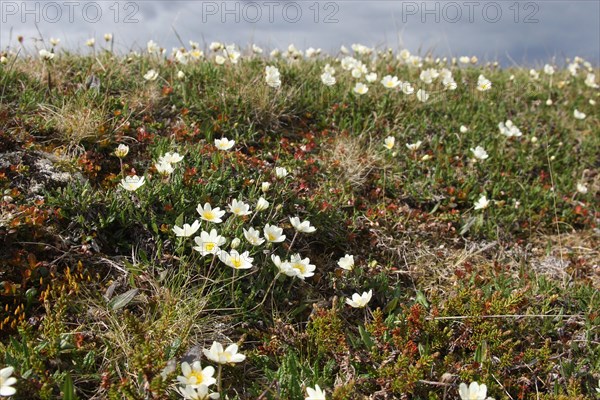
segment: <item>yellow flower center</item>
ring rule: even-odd
[[[205,219],[210,220],[214,220],[215,218],[215,216],[213,212],[211,211],[205,211],[204,214]]]
[[[203,382],[203,378],[202,371],[192,371],[190,375],[189,380],[195,379],[195,384],[200,384]]]
[[[206,243],[205,246],[206,251],[211,251],[215,248],[215,244],[213,243]]]
[[[232,257],[231,260],[232,263],[235,268],[240,268],[242,264],[242,262],[240,258],[238,257]]]
[[[305,265],[300,263],[295,263],[291,266],[294,268],[300,271],[302,273],[300,274],[305,274],[306,270]]]
[[[274,235],[270,233],[267,236],[269,241],[273,241],[277,239],[276,238],[275,235]]]

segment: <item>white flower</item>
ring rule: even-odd
[[[429,98],[429,95],[425,90],[419,89],[416,95],[418,100],[422,102],[426,102]]]
[[[265,193],[270,189],[271,183],[269,182],[262,182],[261,186],[261,190]]]
[[[315,49],[313,47],[309,47],[305,52],[305,56],[308,58],[312,58],[318,56],[321,52],[321,48]]]
[[[212,51],[218,51],[223,49],[224,47],[224,45],[222,43],[218,42],[211,42],[209,46],[209,49]]]
[[[273,49],[270,53],[270,57],[274,58],[279,57],[281,53],[279,49]]]
[[[220,139],[215,139],[214,142],[215,146],[220,150],[226,151],[231,149],[235,144],[235,140],[230,140],[226,138],[222,138]]]
[[[487,199],[486,195],[482,195],[474,204],[474,208],[475,210],[484,209],[488,207],[490,203],[490,200]]]
[[[582,183],[578,182],[576,186],[578,192],[582,194],[586,194],[588,191],[588,189],[586,185]]]
[[[231,45],[227,45],[225,49],[225,52],[229,60],[232,64],[237,64],[238,60],[241,55],[241,53],[235,50],[235,45],[233,44]]]
[[[237,249],[241,243],[241,240],[237,237],[232,240],[230,245],[231,249]]]
[[[203,370],[199,361],[195,361],[191,366],[187,362],[183,362],[181,366],[183,376],[178,376],[177,379],[181,384],[192,387],[194,389],[198,388],[201,384],[207,387],[216,383],[216,380],[213,376],[216,370],[211,366],[207,366]]]
[[[554,67],[548,64],[546,64],[543,69],[545,74],[549,75],[553,75],[555,72],[555,71]]]
[[[168,152],[163,156],[162,155],[161,159],[171,164],[175,164],[178,163],[183,160],[184,157],[176,152]]]
[[[463,64],[469,64],[470,62],[470,57],[466,56],[462,56],[459,58],[459,62]]]
[[[297,270],[292,268],[289,262],[285,261],[282,261],[280,257],[274,254],[271,254],[271,259],[274,264],[278,268],[279,272],[292,277],[296,276],[297,272]]]
[[[578,70],[580,68],[579,64],[574,62],[575,63],[570,63],[567,68],[569,72],[573,77],[577,76]]]
[[[198,400],[219,399],[220,395],[216,392],[209,394],[208,386],[202,384],[195,387],[190,385],[182,387],[175,389],[182,395],[184,399],[189,400]]]
[[[482,75],[479,75],[478,79],[477,88],[478,91],[487,91],[491,89],[492,87],[492,82],[487,79]]]
[[[367,66],[360,62],[357,62],[351,72],[352,77],[356,78],[357,79],[361,77],[363,75],[368,73],[368,71]]]
[[[113,35],[111,33],[108,33],[104,34],[104,39],[106,42],[110,42],[113,38]]]
[[[350,255],[346,254],[345,256],[340,258],[337,263],[339,267],[345,270],[351,271],[353,269],[354,265],[354,259],[353,255]]]
[[[414,89],[412,85],[408,82],[403,82],[402,85],[402,90],[405,95],[411,95],[414,93]]]
[[[195,60],[197,60],[203,57],[204,57],[204,52],[198,49],[192,49],[188,54]]]
[[[332,76],[335,75],[335,70],[330,64],[326,64],[323,69],[323,72],[332,75]]]
[[[251,214],[249,205],[241,201],[236,200],[238,199],[233,199],[230,205],[228,206],[231,213],[238,216],[243,216]]]
[[[463,125],[461,125],[459,130],[460,130],[461,133],[465,133],[468,132],[468,127],[467,127]]]
[[[327,86],[332,86],[336,83],[336,79],[331,73],[327,72],[323,72],[320,77],[323,84]]]
[[[200,204],[197,207],[197,211],[200,215],[203,220],[210,222],[217,223],[221,223],[222,221],[221,217],[223,217],[226,211],[221,211],[219,207],[213,209],[207,201],[202,208]]]
[[[454,90],[457,88],[457,84],[454,79],[450,76],[451,77],[444,77],[442,81],[442,83],[445,89],[450,90]]]
[[[343,70],[349,71],[353,69],[357,66],[359,62],[354,58],[350,56],[345,56],[341,61],[341,66]]]
[[[586,114],[575,109],[574,112],[574,117],[577,119],[582,120],[586,118]]]
[[[158,72],[153,69],[151,69],[143,76],[145,80],[150,81],[155,81],[158,77],[159,76]]]
[[[286,168],[282,167],[276,167],[275,171],[277,179],[278,178],[285,178],[288,174],[288,172]]]
[[[155,167],[158,173],[164,176],[167,176],[171,174],[174,170],[172,164],[161,158],[160,160],[159,158],[159,162],[155,163]]]
[[[51,44],[53,47],[58,45],[60,43],[60,39],[56,38],[50,38],[49,40]]]
[[[126,190],[131,191],[135,191],[144,184],[144,177],[139,177],[136,175],[132,176],[128,176],[122,179],[121,183],[119,184]]]
[[[314,389],[309,387],[306,388],[307,394],[307,398],[306,396],[305,400],[326,400],[325,393],[319,386],[320,385],[315,385]]]
[[[414,143],[407,143],[406,146],[409,150],[414,151],[418,150],[420,147],[422,143],[422,141],[418,141]]]
[[[215,58],[215,63],[219,65],[223,65],[224,64],[226,60],[223,56],[219,55],[216,55]]]
[[[247,231],[244,227],[243,230],[244,236],[249,243],[254,246],[258,246],[262,244],[265,240],[264,239],[260,237],[260,231],[255,230],[252,226]]]
[[[295,276],[302,280],[306,279],[305,278],[313,276],[316,266],[310,263],[310,259],[308,258],[302,259],[300,254],[295,254],[291,256],[289,263],[290,266],[295,273],[293,276]]]
[[[384,145],[386,148],[391,150],[394,147],[395,143],[395,137],[391,136],[388,136],[384,141]]]
[[[260,197],[256,204],[255,211],[258,212],[266,210],[269,206],[269,202],[262,197]]]
[[[117,148],[114,153],[116,157],[123,158],[128,154],[129,151],[129,147],[127,145],[123,144],[119,144],[119,145]]]
[[[464,383],[459,384],[459,395],[462,400],[486,400],[487,388],[485,384],[479,385],[477,382],[473,382],[468,386]]]
[[[371,72],[365,76],[365,79],[370,83],[375,82],[377,79],[377,74],[375,72]]]
[[[17,381],[16,377],[11,377],[15,369],[11,366],[2,369],[0,369],[0,396],[6,396],[6,397],[14,395],[16,393],[16,389],[12,387]]]
[[[273,243],[277,243],[282,242],[285,240],[286,236],[281,233],[283,233],[283,229],[274,225],[272,225],[266,224],[263,230],[264,235],[266,240]]]
[[[272,66],[266,66],[265,75],[265,79],[268,86],[275,88],[281,87],[280,73],[278,69],[276,67]]]
[[[522,133],[518,127],[514,125],[512,121],[507,119],[506,123],[502,122],[501,121],[498,125],[500,131],[504,136],[511,137],[521,137]]]
[[[365,94],[368,92],[368,88],[365,84],[358,82],[353,89],[354,93],[361,95]]]
[[[39,51],[39,55],[43,61],[51,61],[55,56],[55,54],[44,49],[42,49]]]
[[[381,83],[384,87],[389,89],[393,89],[397,87],[403,83],[395,76],[387,75],[386,74],[381,81]]]
[[[290,221],[292,225],[295,229],[296,231],[304,233],[311,233],[315,231],[316,229],[315,227],[311,226],[309,220],[301,222],[299,218],[297,217],[289,217]]]
[[[93,38],[89,38],[91,39],[86,40],[85,44],[89,47],[93,47],[95,44],[95,39]]]
[[[217,342],[213,342],[213,343],[210,349],[203,349],[204,355],[210,360],[217,363],[222,364],[231,364],[241,362],[245,360],[246,356],[238,352],[238,346],[234,344],[229,345],[227,348],[223,349],[223,346]]]
[[[152,40],[151,40],[147,42],[147,51],[149,54],[158,53],[160,50],[159,46]]]
[[[372,297],[372,290],[369,290],[369,292],[364,292],[361,294],[355,293],[352,295],[352,299],[347,299],[346,298],[345,303],[355,308],[364,308],[371,299]]]
[[[200,226],[199,220],[195,220],[192,224],[193,225],[185,224],[183,225],[183,229],[175,225],[172,230],[178,237],[188,237],[192,235],[197,232]]]
[[[263,53],[263,49],[256,45],[257,44],[252,44],[251,49],[252,47],[252,52],[255,54],[261,54]]]
[[[434,71],[435,71],[436,74],[438,72],[433,69],[429,69],[421,71],[420,76],[420,80],[427,84],[431,84],[432,83],[435,76],[436,75],[431,72]]]
[[[539,73],[534,69],[530,69],[529,73],[530,77],[534,80],[538,80],[539,78]]]
[[[235,269],[248,269],[252,268],[252,264],[253,258],[249,256],[249,252],[247,251],[241,254],[237,250],[233,249],[228,253],[225,251],[221,251],[218,255],[219,259],[225,264]]]
[[[595,74],[588,72],[585,81],[585,83],[588,87],[596,89],[600,87],[599,86],[595,81]]]
[[[488,154],[483,147],[479,146],[475,147],[477,148],[472,148],[470,149],[472,153],[473,152],[474,157],[480,160],[484,160],[488,158],[489,157]]]
[[[219,235],[215,229],[212,229],[209,233],[202,231],[199,237],[195,237],[194,240],[197,245],[192,248],[200,253],[202,257],[210,254],[216,254],[220,250],[220,246],[224,245],[226,241],[224,237]]]

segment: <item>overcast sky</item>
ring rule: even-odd
[[[600,0],[486,1],[407,1],[401,0],[379,1],[281,1],[275,0],[255,1],[95,1],[2,1],[0,5],[0,44],[2,48],[16,45],[16,37],[21,34],[30,45],[41,35],[47,40],[51,37],[61,38],[61,47],[85,50],[84,41],[93,36],[101,46],[104,33],[112,32],[118,50],[142,49],[150,38],[168,49],[181,45],[177,34],[186,45],[192,40],[207,44],[215,40],[244,46],[254,42],[268,49],[276,48],[283,49],[293,42],[298,48],[319,47],[328,52],[336,52],[342,44],[360,43],[378,47],[407,48],[413,52],[433,50],[436,55],[445,56],[475,55],[484,60],[498,60],[504,65],[519,64],[538,65],[555,60],[560,64],[565,57],[582,56],[597,65],[600,60]]]

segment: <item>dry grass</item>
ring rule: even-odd
[[[376,170],[380,168],[381,161],[381,157],[373,148],[371,142],[363,137],[355,137],[347,135],[337,135],[329,145],[325,147],[321,156],[324,164],[329,167],[331,175],[337,177],[337,181],[338,185],[351,188],[356,192],[361,191],[367,182],[370,175]]]

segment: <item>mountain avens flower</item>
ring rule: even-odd
[[[211,366],[207,366],[203,370],[199,361],[195,361],[191,366],[187,362],[183,362],[181,366],[183,376],[178,376],[177,379],[182,385],[190,386],[195,389],[202,385],[209,386],[215,384],[216,380],[213,376],[216,370]]]
[[[121,181],[120,185],[126,190],[131,191],[135,191],[141,187],[145,182],[145,178],[142,176],[140,177],[136,175],[132,176],[127,176],[121,180]]]
[[[353,294],[351,299],[346,298],[345,303],[355,308],[364,308],[372,298],[372,290],[369,290],[369,292],[364,292],[361,294],[355,293]]]
[[[245,360],[246,356],[238,352],[238,348],[237,344],[232,344],[223,350],[223,346],[219,343],[215,341],[209,349],[203,349],[203,354],[210,360],[217,363],[222,364],[232,364],[241,362]]]
[[[216,223],[222,223],[222,218],[226,212],[221,210],[217,207],[213,209],[209,203],[205,203],[203,207],[200,205],[197,206],[197,211],[200,215],[201,219],[209,222]]]
[[[188,224],[184,224],[182,228],[175,225],[172,230],[178,237],[188,237],[192,235],[197,232],[200,226],[199,220],[195,220],[192,224],[193,225]]]

